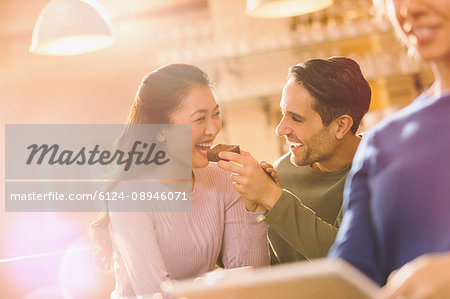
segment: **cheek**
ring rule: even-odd
[[[222,128],[222,119],[220,117],[215,121],[216,125],[216,126],[219,132]]]
[[[299,139],[303,141],[301,142],[308,141],[310,137],[311,136],[307,133],[310,132],[308,129],[303,126],[299,124],[292,126],[292,134],[296,136]]]
[[[203,136],[204,130],[204,126],[202,125],[197,124],[193,124],[192,127],[192,141],[193,145],[194,145],[201,141],[201,140]]]

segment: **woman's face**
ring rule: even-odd
[[[446,60],[450,58],[450,0],[386,0],[386,4],[389,16],[396,27],[403,34],[409,48],[414,48],[422,59],[430,61]]]
[[[221,119],[219,107],[215,100],[214,96],[210,87],[198,85],[194,85],[190,90],[183,102],[181,108],[174,112],[171,117],[172,123],[177,124],[192,124],[192,168],[200,168],[208,166],[208,161],[206,157],[206,153],[210,148],[215,138],[221,129]]]

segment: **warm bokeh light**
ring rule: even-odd
[[[9,284],[23,290],[34,290],[49,285],[54,285],[57,281],[57,276],[61,261],[62,254],[74,241],[83,232],[61,214],[53,213],[25,213],[17,215],[12,222],[2,244],[3,250],[6,254],[6,257],[2,257],[3,268],[7,275]]]
[[[58,287],[45,287],[40,289],[39,289],[32,292],[27,295],[24,299],[69,299],[71,298],[69,294],[65,293],[63,290]]]
[[[114,38],[110,36],[104,35],[78,35],[68,37],[51,40],[35,45],[36,44],[31,45],[29,51],[37,54],[62,56],[69,55],[83,54],[99,50],[111,46],[114,42]]]
[[[23,256],[43,254],[67,249],[84,232],[61,213],[24,213],[18,215],[13,219],[9,229],[5,234],[5,242],[2,247],[7,256],[2,258],[11,258]]]
[[[62,259],[59,274],[59,279],[60,285],[64,290],[75,298],[88,298],[99,284],[99,277],[92,253],[89,249],[89,247],[81,247],[89,241],[84,238],[82,238],[69,247]]]
[[[247,12],[250,16],[254,17],[263,18],[277,18],[290,17],[298,15],[305,14],[317,11],[328,7],[333,4],[333,0],[316,0],[312,1],[308,0],[247,0]]]

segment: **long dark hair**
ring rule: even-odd
[[[212,87],[213,84],[206,73],[197,67],[192,65],[182,64],[171,64],[163,66],[147,75],[143,79],[140,85],[133,103],[131,107],[127,121],[128,125],[139,124],[168,124],[172,123],[171,116],[182,104],[184,99],[189,92],[192,86],[199,85]],[[112,263],[113,251],[110,220],[108,210],[100,214],[96,221],[91,224],[89,231],[95,246],[95,256],[97,265],[108,271],[112,270]],[[127,130],[125,129],[118,143],[127,136]]]

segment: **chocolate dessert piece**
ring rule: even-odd
[[[225,151],[234,152],[240,154],[240,149],[239,145],[233,145],[219,144],[215,146],[208,151],[207,152],[207,157],[208,161],[213,162],[217,162],[220,160],[221,160],[218,155],[220,153],[218,152]]]

